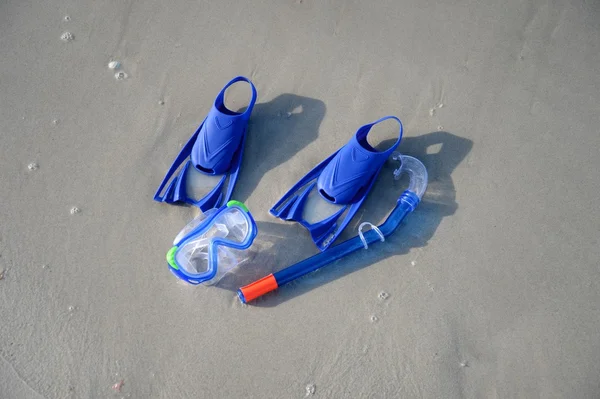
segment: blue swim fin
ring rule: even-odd
[[[250,80],[242,76],[238,76],[227,83],[218,95],[208,115],[188,141],[183,147],[168,171],[154,196],[155,201],[180,204],[185,203],[197,206],[204,212],[210,209],[219,207],[225,204],[230,200],[237,178],[240,167],[245,141],[248,121],[257,97],[256,89]],[[245,111],[240,113],[227,109],[224,103],[225,90],[235,83],[241,81],[247,82],[251,89],[251,99]],[[187,160],[178,174],[174,175],[180,167]]]
[[[335,240],[349,223],[360,207],[370,190],[386,160],[400,144],[403,130],[401,121],[393,116],[388,116],[361,127],[347,144],[315,167],[285,194],[271,209],[270,213],[283,220],[298,222],[308,229],[314,242],[321,251],[326,250]],[[399,123],[399,135],[397,140],[390,148],[381,152],[373,148],[367,141],[366,137],[373,126],[389,118]]]

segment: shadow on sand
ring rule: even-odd
[[[287,93],[278,96],[269,102],[256,104],[249,122],[249,129],[246,141],[239,180],[235,190],[235,198],[243,202],[251,195],[264,175],[270,170],[287,161],[302,149],[317,138],[321,122],[325,116],[326,108],[322,101],[315,99]],[[237,112],[243,112],[244,107]]]

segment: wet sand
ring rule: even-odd
[[[0,398],[382,398],[598,398],[600,366],[599,213],[596,202],[600,189],[600,6],[594,0],[473,2],[344,1],[164,2],[55,1],[51,3],[9,0],[0,4],[0,247]],[[238,303],[235,288],[317,252],[303,227],[273,219],[267,210],[301,176],[347,141],[359,126],[391,113],[403,119],[405,134],[400,150],[425,162],[431,181],[423,201],[390,239],[304,278],[246,307]],[[226,277],[218,287],[191,287],[178,282],[167,270],[164,257],[178,231],[196,214],[193,208],[169,206],[152,201],[153,193],[180,148],[204,118],[221,87],[235,75],[247,75],[256,85],[259,98],[251,119],[240,178],[234,196],[247,204],[258,222],[261,250],[252,266]],[[362,221],[381,222],[403,189],[393,181],[389,164],[345,236],[352,236]]]

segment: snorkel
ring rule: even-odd
[[[406,173],[410,180],[408,188],[401,194],[391,212],[384,223],[376,227],[367,222],[360,225],[358,235],[313,256],[277,272],[268,275],[252,283],[240,288],[237,293],[241,303],[247,303],[294,280],[329,264],[345,256],[362,248],[367,249],[369,245],[383,240],[397,229],[405,217],[416,208],[426,191],[428,178],[427,171],[424,165],[417,159],[413,157],[394,153],[391,159],[400,161],[400,167],[394,171],[394,179],[399,179],[402,174]],[[371,225],[371,229],[363,233],[362,228],[367,225]]]

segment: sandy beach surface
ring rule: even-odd
[[[600,398],[600,210],[600,2],[593,0],[319,1],[315,0],[193,1],[4,0],[0,8],[0,398]],[[430,185],[422,203],[387,242],[359,252],[248,305],[240,304],[234,292],[239,286],[318,252],[303,227],[270,217],[268,208],[311,168],[349,140],[359,126],[391,113],[404,120],[405,136],[399,151],[420,158],[430,171]],[[222,86],[235,75],[247,75],[256,85],[259,98],[251,118],[241,174],[233,197],[246,203],[259,224],[258,255],[246,268],[226,277],[218,287],[190,287],[171,276],[164,259],[175,235],[198,211],[154,202],[151,197],[177,153],[203,119]],[[345,236],[353,236],[360,221],[382,222],[403,188],[391,178],[393,165],[387,166]],[[231,92],[227,104],[234,109],[244,103]],[[117,71],[107,68],[110,61],[121,63]],[[376,137],[393,140],[393,130]]]

